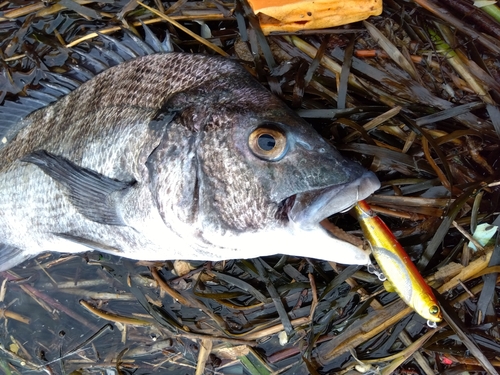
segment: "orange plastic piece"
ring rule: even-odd
[[[285,32],[294,32],[309,29],[319,29],[342,25],[355,22],[366,19],[372,15],[380,15],[382,11],[382,0],[249,0],[249,4],[259,19],[262,30],[266,35],[274,31]]]

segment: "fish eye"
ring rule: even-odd
[[[248,143],[251,150],[256,156],[262,159],[270,161],[276,161],[281,159],[286,154],[287,148],[287,139],[285,134],[282,130],[271,124],[267,124],[264,126],[259,127],[250,134]]]
[[[429,308],[429,311],[432,316],[433,315],[437,315],[440,311],[439,307],[435,305],[434,305]]]

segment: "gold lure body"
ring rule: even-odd
[[[431,289],[427,284],[407,254],[387,226],[379,217],[375,215],[366,202],[362,200],[357,203],[354,207],[356,213],[365,237],[369,242],[372,248],[373,255],[385,276],[397,293],[405,303],[416,311],[421,316],[431,322],[437,323],[442,320],[441,312],[436,299]]]

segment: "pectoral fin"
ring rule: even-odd
[[[23,251],[19,249],[12,246],[0,243],[0,272],[7,270],[17,265],[31,257],[31,255],[27,254]]]
[[[21,160],[33,164],[39,167],[49,176],[65,187],[68,191],[68,197],[77,210],[88,219],[99,223],[111,225],[125,225],[123,220],[116,207],[117,199],[117,195],[112,193],[122,192],[131,187],[135,182],[124,182],[112,179],[94,171],[79,166],[63,157],[52,154],[43,150],[32,152]]]
[[[122,251],[114,247],[100,243],[99,242],[82,237],[66,233],[54,233],[54,235],[64,239],[87,247],[93,250],[95,250],[118,255],[123,252]]]

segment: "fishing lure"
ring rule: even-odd
[[[442,319],[441,312],[436,299],[431,289],[427,284],[407,254],[384,222],[377,216],[373,212],[365,201],[361,200],[353,207],[356,213],[365,237],[370,243],[374,257],[381,269],[387,280],[405,303],[412,308],[421,316],[427,320],[429,326],[435,328]]]

